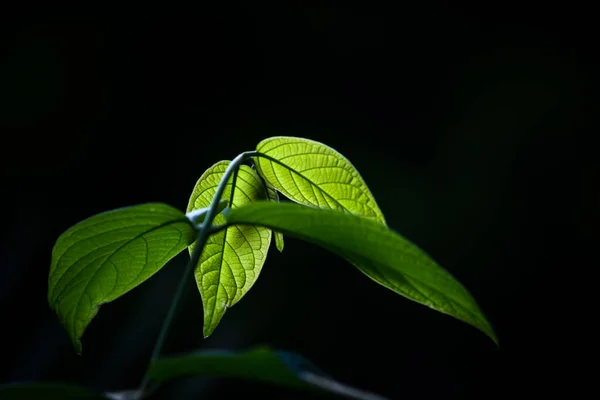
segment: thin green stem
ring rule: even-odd
[[[233,208],[233,204],[234,196],[236,185],[237,178],[238,176],[239,168],[236,168],[233,173],[230,196],[229,203],[229,207],[232,208]]]
[[[164,321],[151,356],[150,363],[154,362],[159,356],[165,341],[167,335],[174,318],[181,298],[188,280],[198,262],[203,248],[209,235],[209,231],[204,224],[200,227],[199,232],[190,260],[188,261],[167,315]],[[142,397],[149,383],[149,369],[147,369],[140,386],[139,395]]]
[[[227,168],[218,186],[205,219],[205,223],[208,223],[210,227],[216,215],[219,202],[227,185],[227,183],[232,174],[237,171],[241,164],[247,159],[258,154],[259,153],[255,151],[251,151],[242,153],[232,160],[232,161]]]
[[[256,151],[240,153],[229,165],[224,174],[218,186],[203,222],[198,229],[198,235],[190,258],[173,299],[168,313],[164,321],[152,353],[150,363],[154,362],[159,356],[172,323],[189,277],[193,272],[198,263],[203,249],[210,234],[214,233],[213,226],[213,221],[219,211],[220,201],[229,180],[233,173],[233,180],[232,185],[235,185],[238,169],[243,162],[250,157],[256,155]],[[143,397],[150,380],[148,368],[143,378],[138,393],[139,398]],[[233,187],[230,202],[231,204],[233,200]]]

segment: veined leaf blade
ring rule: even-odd
[[[258,278],[266,257],[271,239],[271,229],[255,226],[233,226],[210,236],[207,240],[195,272],[196,282],[202,298],[204,313],[204,336],[208,337],[215,329],[228,308],[236,304],[250,289]],[[208,207],[212,201],[218,186],[230,161],[220,161],[208,169],[197,181],[189,201],[187,211]],[[254,170],[243,164],[238,171],[233,201],[229,206],[233,209],[249,202],[267,199],[264,185]],[[225,188],[222,199],[230,200],[233,176]],[[223,215],[219,214],[215,218],[213,223],[218,225],[225,222]],[[193,250],[193,243],[189,248],[190,254]]]
[[[48,300],[50,305],[57,313],[62,324],[69,334],[77,352],[81,352],[81,337],[101,305],[114,300],[139,285],[163,267],[168,261],[187,247],[195,239],[195,230],[181,211],[162,203],[150,203],[114,210],[95,215],[71,227],[59,237],[53,249],[48,284]]]
[[[260,174],[269,184],[293,201],[306,205],[321,208],[345,211],[374,219],[385,224],[385,219],[373,196],[362,177],[350,161],[331,147],[316,141],[297,137],[278,136],[263,140],[257,146],[257,151],[267,157],[258,156],[254,158],[255,164]]]

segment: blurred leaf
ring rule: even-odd
[[[349,161],[337,151],[321,143],[307,139],[292,137],[277,136],[262,140],[257,146],[257,151],[268,157],[254,156],[255,166],[263,178],[272,186],[293,201],[306,205],[350,212],[374,219],[385,224],[385,219],[369,189],[359,173]]]
[[[198,352],[186,355],[162,358],[152,363],[149,369],[149,377],[157,382],[162,383],[176,379],[198,375],[215,377],[234,378],[257,381],[290,388],[305,390],[314,390],[326,392],[362,400],[385,400],[383,397],[356,389],[335,381],[326,375],[310,362],[299,355],[283,351],[276,351],[266,347],[258,347],[242,352],[234,352],[213,350]]]
[[[0,399],[5,400],[52,400],[56,399],[67,400],[107,400],[107,397],[81,386],[73,385],[65,383],[49,382],[28,382],[24,383],[19,383],[0,385]]]
[[[271,230],[263,227],[247,226],[242,227],[232,226],[212,235],[208,238],[195,271],[196,282],[202,297],[204,312],[204,324],[203,333],[206,338],[214,331],[227,309],[237,303],[250,289],[258,277],[264,263],[271,240]],[[220,161],[208,169],[197,181],[188,204],[188,212],[210,206],[218,186],[230,161]],[[238,171],[233,201],[230,206],[232,209],[256,200],[266,200],[266,194],[264,185],[254,170],[243,164]],[[222,200],[228,200],[231,195],[233,175],[223,193]],[[225,223],[224,215],[217,215],[212,223],[216,225]],[[189,247],[190,255],[193,250],[194,244]]]
[[[195,238],[195,230],[182,212],[165,204],[156,202],[118,209],[95,215],[71,227],[60,236],[53,248],[48,287],[48,300],[51,306],[57,313],[62,324],[69,334],[77,352],[81,353],[81,337],[101,305],[116,299],[145,281],[164,266],[168,261],[187,247]]]
[[[379,223],[370,219],[342,212],[305,207],[291,203],[256,202],[233,210],[227,215],[227,224],[241,224],[262,225],[284,233],[319,245],[347,259],[373,280],[386,287],[412,300],[459,319],[481,330],[497,343],[497,339],[490,325],[479,308],[476,302],[466,289],[446,271],[435,263],[428,255],[406,239]]]

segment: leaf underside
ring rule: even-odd
[[[48,286],[48,300],[51,307],[56,311],[61,322],[69,334],[77,353],[81,352],[81,337],[101,305],[116,299],[145,281],[164,266],[168,261],[187,247],[195,239],[195,230],[182,212],[165,204],[156,202],[119,209],[95,215],[71,227],[59,237],[53,249]]]
[[[314,207],[345,211],[374,219],[385,224],[384,217],[368,187],[357,170],[347,159],[334,149],[316,141],[294,137],[278,136],[263,140],[257,146],[257,151],[273,159],[258,156],[253,158],[257,169],[263,178],[272,186],[294,202]]]
[[[253,226],[232,226],[208,237],[195,272],[196,282],[202,298],[204,313],[204,326],[203,331],[205,338],[212,333],[228,308],[236,304],[250,289],[258,277],[264,263],[271,240],[271,232],[269,228]],[[199,179],[190,198],[187,211],[208,207],[212,201],[217,188],[230,161],[220,161],[208,169]],[[254,170],[243,164],[238,171],[233,201],[229,206],[233,209],[253,201],[266,200],[266,192],[262,182]],[[232,177],[225,188],[222,199],[229,199],[231,195]],[[219,213],[213,223],[217,225],[225,222],[223,215]],[[194,245],[188,247],[191,255]]]
[[[227,223],[232,224],[255,224],[268,227],[281,232],[319,245],[345,258],[376,282],[407,298],[465,322],[481,330],[497,343],[496,335],[474,299],[464,287],[445,270],[436,264],[428,255],[406,239],[379,223],[370,219],[336,211],[304,207],[291,203],[256,202],[234,210],[227,215]]]

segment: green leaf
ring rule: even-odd
[[[363,400],[385,400],[383,397],[347,386],[336,381],[327,376],[309,361],[294,353],[273,350],[267,347],[258,347],[242,352],[235,352],[215,350],[203,351],[185,355],[160,358],[152,363],[148,373],[150,378],[160,383],[167,382],[176,379],[198,375],[216,377],[235,378],[261,382],[295,389],[325,392]]]
[[[274,231],[273,234],[274,234],[276,247],[280,252],[282,252],[284,248],[284,244],[283,233]],[[278,192],[271,186],[266,184],[268,196],[272,201],[279,202],[279,197]]]
[[[199,264],[195,271],[196,282],[202,297],[204,312],[204,336],[208,337],[218,325],[226,310],[238,302],[250,289],[258,277],[264,263],[271,240],[271,230],[263,227],[248,226],[236,227],[228,228],[210,236],[200,257]],[[230,161],[220,161],[208,169],[198,180],[189,201],[188,212],[209,206],[215,194],[217,188]],[[238,171],[233,201],[230,207],[233,209],[249,202],[266,199],[266,193],[262,182],[254,170],[243,164]],[[223,199],[230,199],[233,175],[227,185],[223,194]],[[216,216],[213,223],[217,225],[226,222],[222,214]],[[189,249],[191,255],[194,244]]]
[[[385,224],[385,219],[368,187],[354,166],[343,156],[335,150],[321,143],[312,140],[300,138],[279,136],[266,139],[257,144],[257,151],[264,156],[254,156],[256,168],[264,179],[277,190],[293,201],[314,207],[345,211],[371,218]]]
[[[51,307],[56,311],[61,322],[69,334],[77,353],[81,352],[81,337],[101,305],[114,300],[139,285],[159,270],[172,258],[187,247],[195,238],[195,230],[182,212],[165,204],[157,203],[149,203],[97,214],[73,226],[61,235],[53,248],[48,287],[48,300]]]
[[[305,207],[290,203],[257,202],[231,211],[227,216],[227,224],[248,224],[265,226],[304,240],[315,243],[347,259],[369,277],[380,284],[412,300],[459,319],[481,330],[497,343],[497,338],[476,302],[466,289],[445,270],[436,264],[428,255],[406,239],[379,223],[370,219],[346,213],[335,211]]]
[[[101,394],[80,386],[65,383],[53,382],[28,382],[24,383],[17,383],[0,385],[0,399],[5,400],[49,400],[53,399],[68,400],[107,400],[108,398]]]

